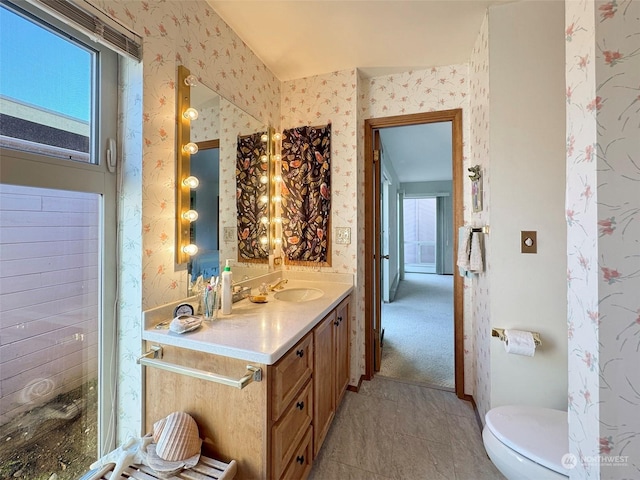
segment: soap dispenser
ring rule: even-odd
[[[221,285],[221,306],[222,314],[226,315],[231,314],[232,310],[232,304],[233,300],[232,293],[232,274],[230,266],[230,261],[231,260],[227,259],[224,269],[221,275],[222,280]]]

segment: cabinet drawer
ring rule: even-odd
[[[272,367],[271,374],[271,394],[272,404],[271,409],[273,422],[277,420],[298,393],[300,389],[307,381],[311,376],[313,361],[313,351],[312,336],[310,335],[302,340]]]
[[[278,478],[291,459],[294,454],[296,447],[300,442],[309,426],[311,425],[313,408],[312,381],[309,381],[282,416],[282,417],[272,428],[272,453],[274,477]]]
[[[299,445],[284,472],[280,478],[288,480],[297,480],[306,479],[311,470],[312,464],[312,427],[309,427],[302,441]]]

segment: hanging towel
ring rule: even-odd
[[[483,271],[483,245],[482,243],[483,239],[480,232],[472,232],[471,237],[471,245],[469,261],[469,266],[468,270],[474,273],[479,273]]]
[[[466,271],[470,270],[470,265],[471,241],[472,228],[469,226],[463,226],[459,228],[459,240],[458,245],[457,266],[461,269]]]

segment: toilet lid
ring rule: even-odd
[[[568,471],[561,464],[562,456],[569,452],[567,412],[553,409],[527,406],[509,406],[496,407],[489,411],[485,417],[486,425],[490,430],[502,443],[529,459],[563,475],[568,475]]]

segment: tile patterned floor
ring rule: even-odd
[[[381,480],[385,479],[472,480],[503,480],[503,476],[497,471],[485,453],[479,428],[471,404],[458,399],[453,393],[417,385],[400,382],[378,376],[370,382],[363,382],[359,393],[347,391],[311,473],[310,480]]]

